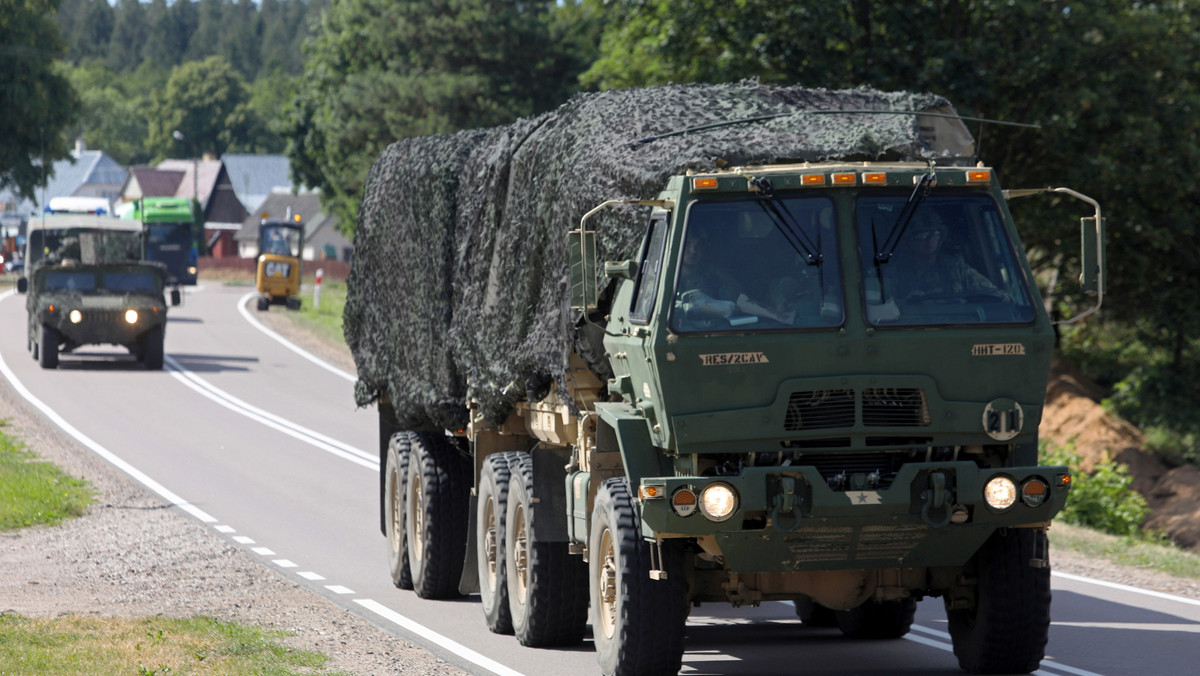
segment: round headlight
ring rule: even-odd
[[[1006,510],[1014,504],[1017,498],[1017,489],[1013,480],[1005,476],[997,476],[988,481],[984,490],[984,496],[988,506],[996,510]]]
[[[713,483],[703,489],[700,494],[700,508],[705,517],[713,521],[724,521],[731,517],[737,508],[737,494],[730,485],[723,483]]]
[[[82,314],[78,309],[72,310],[69,314],[69,318],[72,323],[77,324],[82,321]]]
[[[135,324],[138,320],[138,312],[133,309],[128,309],[125,314],[125,321],[130,324]]]

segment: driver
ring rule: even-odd
[[[918,210],[909,229],[902,239],[901,250],[885,267],[885,274],[890,287],[888,292],[900,302],[919,302],[923,298],[958,294],[981,293],[1004,297],[1003,293],[985,276],[973,268],[958,254],[945,250],[942,245],[946,235],[946,228],[935,212]]]

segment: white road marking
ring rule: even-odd
[[[246,545],[255,543],[254,539],[247,536],[236,536],[231,539],[240,544]]]
[[[330,591],[336,594],[343,595],[351,595],[355,593],[350,589],[341,585],[326,585],[325,588]]]
[[[410,632],[442,647],[500,676],[521,676],[520,672],[514,670],[471,649],[429,629],[371,599],[354,599],[355,603],[396,625]]]
[[[317,573],[310,571],[305,571],[301,572],[298,572],[297,575],[305,579],[312,581],[318,581],[325,580],[325,577]]]
[[[353,383],[357,381],[357,376],[342,370],[320,359],[292,343],[281,335],[265,326],[246,309],[248,300],[257,296],[257,292],[251,292],[240,298],[237,304],[238,311],[249,323],[269,337],[275,340],[290,350],[320,367]]]
[[[282,568],[295,568],[299,567],[299,565],[287,559],[276,559],[271,562]]]
[[[226,534],[235,533],[237,530],[227,525],[218,525],[213,528],[219,532]]]
[[[1133,593],[1195,606],[1200,606],[1200,600],[1170,594],[1156,591],[1143,589],[1122,584],[1061,572],[1052,572],[1053,576],[1065,579],[1099,586],[1111,589]]]
[[[255,547],[250,550],[261,556],[267,557],[277,555],[274,551],[268,548],[264,547]]]

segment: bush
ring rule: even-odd
[[[1041,448],[1042,464],[1067,466],[1071,470],[1073,482],[1066,506],[1057,518],[1067,523],[1076,524],[1118,536],[1140,536],[1142,525],[1149,511],[1146,501],[1143,496],[1131,489],[1132,478],[1126,467],[1109,461],[1098,465],[1090,475],[1080,470],[1080,458],[1075,454],[1073,445],[1058,447],[1044,441]]]

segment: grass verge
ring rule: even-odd
[[[3,429],[7,423],[0,420],[0,532],[41,525],[56,525],[67,519],[83,515],[93,501],[92,490],[85,481],[68,476],[53,464],[40,460],[25,448],[24,444]]]
[[[161,674],[309,674],[324,668],[328,658],[319,653],[291,649],[278,641],[285,634],[203,617],[184,619],[162,618],[119,619],[69,616],[52,619],[31,619],[13,615],[1,615],[0,620],[0,671],[7,673],[68,674],[94,673]]]
[[[1200,578],[1200,555],[1169,544],[1136,537],[1110,535],[1099,531],[1055,521],[1050,530],[1050,536],[1054,546],[1065,548],[1092,558],[1101,559],[1125,566],[1160,572],[1183,578]]]

